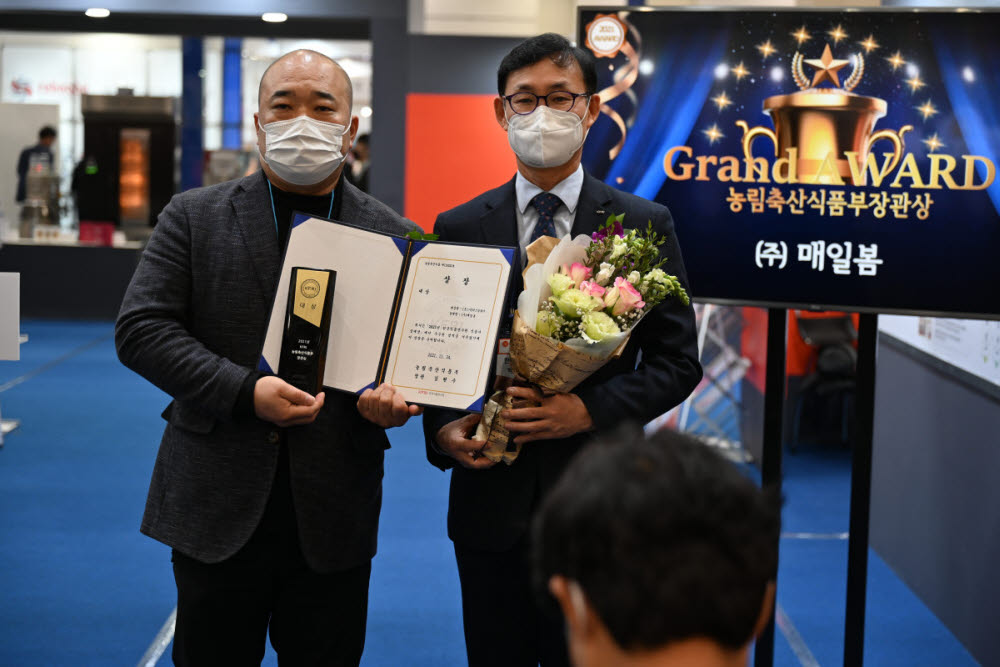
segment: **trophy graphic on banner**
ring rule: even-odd
[[[752,144],[757,137],[766,136],[774,142],[775,157],[787,157],[793,180],[800,183],[867,185],[868,157],[876,141],[887,140],[892,144],[892,153],[883,153],[885,160],[875,166],[881,175],[889,174],[899,163],[904,153],[903,135],[914,128],[906,124],[898,130],[885,129],[873,132],[876,121],[886,115],[887,102],[881,98],[859,95],[853,92],[864,74],[864,59],[860,53],[856,55],[853,69],[842,85],[838,72],[851,61],[834,59],[828,43],[820,59],[806,59],[797,51],[791,62],[792,76],[800,90],[793,93],[767,97],[762,108],[772,118],[774,130],[760,126],[750,128],[744,120],[735,123],[743,129],[742,146],[745,159],[752,160]],[[815,69],[812,81],[808,79],[803,69],[803,63]],[[819,86],[827,82],[833,84],[833,88]]]

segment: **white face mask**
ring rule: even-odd
[[[533,112],[525,115],[516,114],[508,119],[508,139],[511,147],[520,160],[529,166],[539,168],[547,168],[565,164],[582,145],[585,137],[582,118],[573,112],[555,110],[540,104]]]
[[[265,135],[266,150],[260,155],[279,178],[291,184],[304,186],[317,184],[325,179],[340,165],[344,158],[342,150],[343,136],[348,130],[347,126],[317,120],[305,115],[286,120],[271,122],[260,126]]]

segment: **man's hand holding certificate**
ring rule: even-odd
[[[385,428],[400,426],[406,423],[410,416],[416,416],[424,412],[421,406],[407,404],[401,393],[391,385],[384,383],[375,389],[366,389],[358,400],[358,410],[363,417],[376,424]]]
[[[324,219],[297,216],[290,234],[259,368],[283,376],[288,357],[281,354],[290,308],[303,299],[281,298],[292,289],[293,270],[299,267],[335,272],[329,330],[323,353],[312,354],[323,386],[360,395],[359,410],[368,419],[385,427],[405,422],[402,406],[407,403],[481,412],[510,280],[513,249],[507,248],[407,239]],[[418,413],[415,406],[407,406],[406,416]]]

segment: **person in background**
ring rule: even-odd
[[[768,623],[774,601],[780,526],[780,504],[776,495],[764,491],[714,451],[690,437],[664,430],[647,439],[639,428],[632,427],[587,447],[570,465],[544,503],[533,525],[535,586],[539,596],[554,595],[565,619],[570,654],[575,667],[746,667],[751,644]]]
[[[365,192],[369,192],[369,170],[371,158],[370,147],[370,134],[363,134],[358,136],[354,143],[353,154],[353,158],[349,175],[349,179],[356,187]]]
[[[262,170],[253,175],[176,195],[163,210],[125,296],[116,326],[116,346],[122,362],[172,396],[140,530],[171,547],[178,596],[173,658],[177,665],[259,665],[268,635],[282,665],[358,665],[364,648],[371,560],[376,550],[387,427],[402,425],[420,409],[407,405],[389,384],[365,391],[359,399],[344,393],[311,395],[257,368],[294,210],[401,236],[417,227],[342,179],[343,162],[357,130],[350,78],[334,60],[313,51],[297,50],[276,60],[263,74],[254,121]]]
[[[512,465],[496,465],[478,454],[485,444],[472,438],[479,416],[428,408],[423,419],[429,462],[442,469],[452,468],[447,531],[454,544],[462,593],[463,619],[468,659],[471,666],[528,667],[568,664],[562,626],[541,613],[531,590],[528,526],[534,513],[573,456],[593,434],[627,420],[648,421],[670,410],[689,395],[701,378],[692,308],[670,299],[652,309],[634,330],[626,350],[569,393],[544,396],[536,389],[514,386],[506,391],[520,403],[539,401],[540,407],[516,407],[503,414],[507,428],[524,447]],[[524,41],[505,56],[498,68],[498,96],[494,100],[495,121],[508,137],[518,171],[510,181],[438,216],[433,230],[442,240],[519,247],[522,252],[538,236],[590,235],[612,215],[625,214],[624,226],[645,229],[649,223],[666,240],[660,251],[667,261],[662,269],[688,283],[670,212],[663,206],[613,188],[587,174],[580,164],[584,140],[600,111],[594,57],[551,32]],[[517,269],[510,294],[514,303],[523,287]],[[512,311],[502,327],[509,333]]]
[[[23,203],[26,197],[26,180],[33,156],[37,156],[47,161],[51,169],[55,168],[52,147],[57,138],[57,131],[52,126],[44,126],[38,132],[38,143],[33,146],[24,148],[19,155],[17,166],[17,176],[16,203]]]
[[[112,184],[106,170],[102,170],[95,156],[90,154],[85,154],[73,171],[71,183],[71,190],[74,196],[79,221],[101,221],[110,222],[114,221],[113,203],[110,199],[109,195],[112,190]]]

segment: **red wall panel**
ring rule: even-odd
[[[505,133],[496,122],[492,105],[493,95],[452,95],[412,93],[407,95],[404,215],[429,231],[432,227],[437,214],[464,202],[489,189],[499,186],[514,176],[516,164]]]

